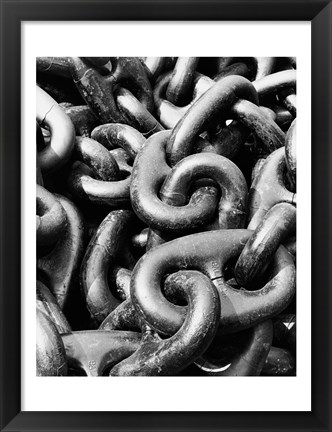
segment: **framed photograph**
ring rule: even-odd
[[[1,49],[1,276],[1,430],[115,430],[212,430],[295,430],[330,431],[331,369],[330,221],[331,217],[331,1],[226,2],[222,1],[69,1],[17,2],[1,1],[2,44]]]

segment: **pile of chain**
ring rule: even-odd
[[[62,58],[43,57],[37,59],[37,350],[37,376],[81,375],[98,376],[210,375],[215,376],[279,376],[296,374],[296,269],[296,58],[236,57],[206,58],[130,58],[126,57]]]

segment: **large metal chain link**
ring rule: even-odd
[[[36,227],[37,247],[37,375],[135,376],[166,375],[259,376],[296,375],[296,65],[293,58],[252,57],[188,58],[103,57],[37,58],[37,194]]]

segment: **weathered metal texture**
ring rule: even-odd
[[[210,181],[212,185],[218,186],[221,193],[219,201],[218,210],[212,219],[205,222],[204,226],[198,226],[189,227],[185,230],[173,232],[166,225],[161,229],[155,228],[153,222],[150,225],[146,250],[148,250],[172,239],[193,233],[197,231],[204,231],[216,229],[239,228],[243,228],[246,218],[247,188],[245,180],[242,173],[235,164],[226,158],[207,153],[190,155],[178,163],[167,176],[159,192],[159,196],[164,203],[177,207],[185,205],[188,201],[189,197],[189,192],[193,185],[197,188],[200,181],[206,182]]]
[[[213,124],[220,122],[226,121],[232,106],[238,99],[246,99],[258,105],[258,97],[255,89],[251,83],[246,79],[240,76],[229,76],[217,82],[192,104],[174,128],[168,141],[167,147],[167,151],[171,165],[173,166],[182,159],[192,153],[193,145],[199,134],[211,128]]]
[[[268,210],[276,204],[281,202],[285,202],[296,205],[296,194],[295,194],[287,189],[284,182],[284,177],[286,169],[285,148],[283,147],[270,154],[253,180],[253,182],[249,191],[248,212],[248,229],[255,229],[261,221]]]
[[[285,145],[285,134],[270,116],[266,112],[265,110],[249,101],[241,99],[235,102],[231,108],[231,113],[258,137],[260,140],[261,145],[264,149],[265,153],[269,154],[279,148]]]
[[[40,87],[36,86],[36,116],[37,122],[41,125],[45,124],[49,127],[51,134],[51,143],[38,152],[38,160],[41,170],[48,173],[58,169],[68,161],[74,146],[75,134],[75,130],[73,124],[70,119],[61,108],[56,101],[43,90]]]
[[[296,70],[285,70],[283,71],[277,72],[266,76],[262,78],[257,80],[252,83],[258,94],[260,100],[270,93],[276,93],[282,89],[290,87],[294,89],[296,88]]]
[[[238,64],[243,64],[247,67],[250,72],[250,76],[247,77],[257,80],[267,75],[271,74],[274,70],[276,66],[276,57],[219,57],[217,59],[219,74],[223,73],[227,69]]]
[[[91,134],[91,138],[99,142],[105,147],[110,150],[120,147],[124,149],[131,157],[133,161],[146,140],[146,138],[137,130],[131,126],[117,123],[109,123],[98,126],[94,129]]]
[[[286,203],[279,203],[272,207],[265,215],[246,244],[239,258],[235,267],[235,276],[239,285],[248,287],[258,283],[261,278],[264,271],[270,263],[276,251],[286,238],[294,234],[296,230],[296,209],[293,205]]]
[[[172,69],[176,61],[176,57],[148,57],[144,59],[145,66],[146,65],[150,72],[153,79],[155,81],[158,77],[160,75],[166,71]]]
[[[78,209],[71,201],[64,197],[59,195],[55,195],[66,213],[67,223],[66,228],[63,234],[59,239],[55,246],[47,255],[40,257],[37,261],[37,269],[41,278],[40,280],[46,284],[53,294],[61,309],[64,309],[70,299],[71,291],[75,290],[77,286],[77,277],[84,251],[84,225],[82,217]]]
[[[165,146],[172,131],[164,131],[156,134],[149,138],[135,159],[131,178],[130,195],[132,207],[140,219],[144,221],[147,225],[160,229],[179,230],[183,230],[201,226],[213,217],[218,201],[217,192],[214,187],[203,187],[198,189],[191,197],[188,204],[178,207],[171,206],[162,202],[158,195],[161,185],[171,170],[166,161]]]
[[[104,320],[100,325],[99,330],[122,330],[141,331],[141,323],[137,312],[130,298],[129,297],[113,310]]]
[[[220,306],[216,289],[207,277],[197,271],[182,271],[170,276],[173,289],[188,302],[187,314],[182,326],[174,335],[167,339],[162,339],[155,333],[150,330],[145,331],[139,349],[129,358],[112,368],[110,376],[135,376],[175,375],[197,359],[208,348],[216,333],[220,312]]]
[[[71,76],[68,64],[68,57],[37,57],[36,62],[37,67],[37,71],[39,72],[58,75],[67,78],[71,78]]]
[[[58,199],[53,194],[43,187],[37,184],[36,187],[36,224],[37,246],[45,246],[54,245],[65,231],[67,222],[66,214]]]
[[[120,171],[117,162],[107,149],[100,143],[90,138],[76,137],[74,155],[79,160],[92,169],[96,179],[106,181],[115,181],[120,180]]]
[[[173,73],[169,72],[159,77],[153,90],[153,94],[155,107],[155,111],[156,115],[160,122],[166,129],[170,129],[174,127],[179,120],[186,111],[188,109],[189,105],[181,107],[176,106],[165,98],[165,94],[171,79]]]
[[[38,309],[36,309],[36,322],[37,326],[36,331],[36,376],[63,376],[67,375],[67,362],[65,350],[63,343],[55,325],[52,322],[45,314]]]
[[[64,314],[57,303],[55,298],[47,287],[41,282],[37,280],[36,295],[36,304],[37,308],[46,315],[51,320],[58,330],[59,334],[71,332],[71,328]]]
[[[230,111],[230,117],[234,118],[231,123],[227,126],[219,124],[214,132],[208,134],[208,138],[215,152],[230,159],[234,159],[247,140],[252,130],[255,134],[254,137],[265,154],[271,152],[271,148],[277,148],[284,144],[285,137],[283,133],[275,124],[275,117],[268,108],[263,106],[259,107],[247,100],[239,99],[233,106]],[[247,66],[243,63],[236,63],[227,67],[224,71],[237,65]],[[228,72],[223,76],[229,76]],[[235,75],[242,75],[240,72]],[[211,151],[209,149],[202,151]],[[219,79],[218,80],[222,79],[222,75]]]
[[[129,200],[130,186],[131,179],[129,177],[122,180],[112,181],[104,181],[93,178],[94,174],[92,170],[88,166],[81,162],[77,161],[72,165],[68,180],[68,188],[82,199],[97,205],[106,205],[113,208],[123,205],[128,204]]]
[[[91,330],[89,331],[80,331],[62,335],[62,340],[65,348],[68,365],[71,374],[75,374],[75,371],[84,371],[87,376],[93,377],[102,376],[106,368],[113,366],[130,356],[140,347],[141,333],[121,331],[111,331]]]
[[[172,77],[172,72],[167,72],[159,77],[153,90],[155,109],[156,114],[161,124],[167,129],[173,128],[193,103],[200,96],[215,83],[212,79],[208,77],[196,72],[193,79],[193,90],[191,99],[187,105],[179,107],[165,98],[166,92]]]
[[[48,108],[37,127],[37,191],[41,189],[37,225],[42,240],[38,241],[37,284],[37,307],[45,328],[40,330],[40,349],[37,366],[40,375],[84,375],[95,376],[156,375],[287,376],[295,374],[296,336],[295,260],[296,166],[295,140],[296,94],[296,63],[293,58],[230,57],[226,58],[155,58],[83,57],[66,59],[43,58],[38,62],[37,81],[54,98],[55,106],[46,98],[42,105]],[[56,136],[47,121],[57,109],[68,113],[77,138],[73,153],[62,148],[60,120]],[[66,197],[43,196],[43,181],[47,189],[71,196],[79,204],[86,222]],[[48,151],[55,165],[41,174],[39,156]],[[56,144],[64,154],[60,157],[51,149]],[[246,192],[252,175],[250,197]],[[90,237],[90,241],[82,264],[84,249]],[[145,224],[138,221],[131,208]]]
[[[130,298],[130,288],[131,270],[121,266],[116,266],[110,269],[109,273],[109,277],[110,283],[112,283],[116,286],[116,290],[117,294],[122,301],[126,299]]]
[[[295,360],[292,354],[287,350],[279,348],[272,346],[269,352],[261,374],[263,376],[296,376],[296,367]]]
[[[114,94],[115,100],[119,110],[122,114],[128,124],[134,127],[145,136],[148,137],[159,131],[164,130],[164,128],[158,121],[136,97],[128,90],[124,88],[120,87],[115,87]]]
[[[75,132],[77,136],[90,137],[91,132],[99,123],[97,118],[88,106],[84,105],[79,106],[72,106],[63,108],[65,112],[71,120],[75,128]]]
[[[193,81],[197,65],[199,61],[199,57],[179,57],[177,61],[173,70],[171,79],[168,85],[166,93],[166,98],[172,103],[176,105],[182,105],[190,99],[190,92],[192,91]]]
[[[131,91],[140,102],[149,112],[153,112],[154,106],[151,84],[146,73],[145,69],[137,57],[111,57],[110,59],[112,66],[111,74],[116,81],[116,83]]]
[[[131,155],[125,150],[122,148],[117,148],[109,151],[112,156],[113,156],[117,163],[120,171],[120,177],[123,179],[127,178],[127,177],[131,176],[133,159]]]
[[[210,277],[217,288],[220,298],[221,310],[219,332],[224,333],[232,333],[255,325],[278,314],[288,306],[295,292],[295,267],[292,258],[283,246],[279,247],[264,279],[264,286],[256,286],[256,291],[248,291],[244,289],[236,289],[225,282],[224,271],[226,264],[230,259],[238,257],[252,234],[250,230],[235,229],[228,229],[195,234],[180,238],[164,244],[149,251],[139,260],[134,269],[131,282],[131,298],[136,308],[152,328],[164,334],[172,334],[178,330],[183,322],[185,314],[184,308],[172,304],[163,296],[161,285],[164,276],[171,272],[182,269],[192,269],[199,270]]]
[[[128,228],[134,219],[133,213],[128,210],[117,210],[109,213],[103,221],[88,246],[82,263],[80,275],[80,285],[88,309],[92,317],[100,324],[120,303],[118,299],[114,297],[109,287],[107,278],[110,266],[118,265],[118,257],[122,247],[127,238],[130,234]]]
[[[271,347],[273,335],[273,328],[271,320],[268,320],[253,327],[250,331],[250,333],[243,346],[238,348],[238,351],[231,360],[230,364],[224,365],[215,360],[210,360],[206,355],[196,361],[195,364],[205,374],[212,376],[259,376],[264,369]]]
[[[172,206],[183,206],[188,202],[190,189],[196,180],[203,179],[210,179],[214,181],[218,187],[221,194],[218,207],[218,215],[216,218],[216,224],[219,229],[243,228],[246,217],[247,191],[247,187],[245,179],[240,169],[229,159],[222,156],[209,153],[202,153],[189,156],[182,160],[174,166],[172,170],[167,176],[160,190],[160,196],[163,202]]]
[[[296,190],[296,167],[297,163],[296,154],[296,118],[292,123],[288,131],[286,136],[285,151],[286,163],[290,181],[293,192]]]
[[[116,159],[113,154],[106,149],[103,145],[93,139],[78,137],[76,138],[75,153],[79,160],[84,163],[76,162],[72,167],[68,179],[68,187],[72,194],[82,199],[98,204],[106,204],[114,207],[118,205],[129,201],[129,193],[130,177],[123,180],[121,178],[124,171],[123,160],[121,160],[122,164],[122,171],[121,173]],[[131,173],[131,168],[126,165],[125,170],[127,175]],[[117,159],[121,155],[117,155]]]
[[[111,77],[107,79],[91,66],[83,59],[78,57],[70,57],[69,64],[72,77],[80,93],[87,104],[102,123],[116,122],[125,123],[124,119],[115,103],[113,93],[113,88],[116,80]]]

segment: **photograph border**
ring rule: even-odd
[[[275,430],[330,431],[332,426],[330,410],[331,402],[331,313],[331,256],[330,252],[331,236],[331,104],[331,17],[332,11],[331,2],[325,1],[232,1],[125,1],[50,1],[1,1],[1,126],[0,167],[1,177],[1,257],[0,261],[1,289],[1,327],[0,374],[1,417],[0,428],[5,431],[28,430],[122,430],[174,430],[179,431],[200,430]],[[312,144],[312,205],[312,412],[259,412],[259,400],[256,412],[32,412],[21,411],[21,187],[21,150],[20,146],[21,96],[21,21],[103,21],[108,20],[237,21],[312,21]]]

